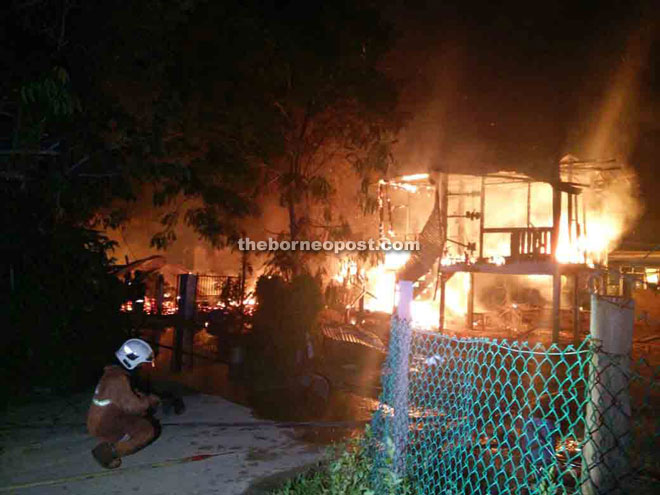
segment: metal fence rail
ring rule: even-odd
[[[196,303],[199,310],[208,310],[240,303],[242,286],[240,277],[217,275],[197,275],[196,298]]]

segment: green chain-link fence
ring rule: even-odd
[[[408,323],[393,319],[388,356],[383,375],[383,390],[380,407],[373,420],[375,468],[373,478],[374,490],[377,495],[386,491],[380,482],[384,469],[392,469],[407,480],[416,494],[544,494],[603,493],[603,473],[625,473],[613,480],[606,480],[607,488],[615,493],[628,493],[640,484],[651,486],[651,493],[660,486],[654,480],[657,458],[658,422],[657,418],[658,370],[643,362],[641,367],[630,367],[625,379],[632,392],[630,404],[615,403],[623,420],[633,418],[625,435],[615,427],[607,439],[608,426],[602,417],[610,418],[593,394],[600,377],[591,364],[596,356],[605,368],[620,365],[614,358],[606,361],[594,343],[588,339],[578,346],[544,348],[540,345],[484,339],[459,339],[436,333],[409,330]],[[626,467],[601,465],[620,461],[624,455]],[[608,452],[597,452],[602,445]]]

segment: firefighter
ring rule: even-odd
[[[91,452],[99,464],[106,468],[113,469],[120,466],[122,457],[132,454],[145,447],[156,439],[160,432],[160,427],[156,420],[151,417],[150,412],[160,404],[160,398],[152,393],[148,395],[133,389],[131,376],[142,364],[153,363],[153,352],[149,344],[140,339],[129,339],[115,353],[118,364],[106,366],[94,394],[87,418],[87,427],[90,434],[102,441]]]

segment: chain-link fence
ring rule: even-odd
[[[394,319],[392,325],[389,353],[383,376],[383,391],[380,407],[373,420],[375,468],[373,478],[375,493],[386,491],[379,485],[383,469],[391,469],[406,479],[416,494],[548,494],[659,493],[658,470],[658,370],[645,361],[630,363],[627,357],[607,355],[590,339],[577,346],[546,348],[540,345],[484,339],[459,339],[436,333],[411,330],[406,322]]]

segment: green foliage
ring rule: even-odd
[[[75,34],[92,44],[99,55],[91,67],[93,91],[106,95],[116,127],[112,135],[126,150],[122,157],[130,169],[138,173],[140,180],[155,184],[154,203],[169,207],[175,214],[167,214],[162,218],[163,230],[153,238],[152,246],[164,248],[176,239],[175,228],[181,221],[191,226],[203,237],[219,248],[234,241],[240,231],[240,220],[258,213],[255,199],[262,175],[260,169],[267,157],[277,152],[272,118],[275,113],[270,107],[265,86],[269,74],[262,74],[268,49],[264,45],[263,27],[256,20],[258,11],[238,2],[161,2],[155,1],[83,6],[82,14],[97,30],[93,37],[83,29]]]
[[[282,379],[302,372],[307,364],[306,353],[307,341],[316,333],[318,316],[322,306],[322,296],[318,282],[306,273],[295,277],[290,283],[277,276],[261,276],[256,287],[257,309],[253,318],[253,341],[251,350],[254,357],[249,360],[255,365],[251,375],[265,385],[273,381],[281,383]]]
[[[6,364],[39,382],[73,380],[73,370],[91,355],[108,351],[105,340],[121,334],[121,325],[111,316],[118,306],[113,279],[107,276],[109,243],[91,229],[120,223],[124,218],[116,208],[116,199],[128,199],[146,182],[155,190],[154,204],[170,206],[154,246],[165,247],[174,240],[177,222],[186,222],[218,247],[237,240],[241,220],[258,213],[256,198],[272,185],[291,209],[290,236],[295,238],[321,228],[331,236],[345,235],[349,224],[331,208],[334,191],[331,163],[334,157],[354,165],[361,176],[386,163],[389,136],[396,126],[393,110],[397,91],[376,67],[387,46],[387,29],[379,22],[377,9],[354,3],[315,5],[300,1],[274,5],[258,2],[134,1],[65,3],[47,0],[8,6],[3,10],[11,27],[11,49],[0,48],[6,60],[0,80],[4,115],[11,136],[1,136],[12,148],[0,158],[4,207],[2,214],[3,293],[11,325],[13,357]],[[321,298],[311,281],[295,278],[305,271],[305,260],[290,254],[271,261],[289,281],[277,300],[277,319],[262,318],[260,350],[283,372],[290,370],[314,325]],[[56,367],[48,350],[72,364]]]
[[[72,116],[75,110],[81,110],[79,101],[74,97],[69,89],[69,76],[66,70],[61,67],[54,67],[51,72],[37,81],[30,82],[26,84],[20,89],[21,103],[26,106],[35,105],[39,108],[39,112],[43,114],[45,109],[46,117],[52,117],[56,118]]]
[[[3,287],[3,313],[9,318],[5,337],[2,342],[1,387],[4,397],[29,393],[31,386],[38,385],[60,390],[76,389],[91,385],[104,365],[112,357],[112,352],[125,336],[126,325],[118,310],[124,299],[124,287],[116,278],[108,273],[109,263],[107,252],[112,244],[97,232],[70,226],[59,226],[46,233],[30,231],[24,226],[23,231],[12,237],[16,243],[12,246],[3,245],[2,251],[9,263],[7,276],[12,280]]]
[[[563,486],[561,482],[558,478],[559,473],[555,465],[542,469],[541,480],[537,487],[539,495],[567,495],[567,491]]]
[[[297,495],[310,494],[333,495],[375,495],[370,482],[374,469],[373,460],[369,455],[369,450],[366,446],[370,441],[371,435],[368,428],[364,438],[354,440],[346,445],[340,445],[335,451],[328,454],[333,459],[321,468],[288,481],[280,488],[272,493],[274,495]],[[408,495],[413,493],[407,480],[396,476],[391,468],[382,468],[378,473],[381,479],[379,495]]]
[[[1,311],[6,335],[0,346],[3,358],[0,364],[0,395],[5,402],[11,396],[30,394],[34,385],[56,390],[69,390],[91,385],[126,334],[126,324],[118,309],[124,298],[122,284],[110,274],[112,242],[95,230],[94,225],[116,224],[122,220],[117,210],[109,208],[112,199],[127,196],[127,184],[112,157],[113,151],[102,143],[101,136],[94,131],[89,110],[83,107],[73,88],[62,54],[54,54],[46,40],[31,37],[19,26],[15,26],[18,41],[28,39],[33,56],[3,69],[2,87],[5,122],[11,123],[11,136],[0,136],[12,146],[0,159],[3,177],[0,187],[4,202],[0,215],[0,255],[4,262],[0,270]],[[32,60],[40,60],[36,68],[30,65]]]
[[[340,5],[327,3],[319,5],[293,1],[273,16],[276,20],[271,33],[276,43],[271,56],[274,78],[274,106],[281,113],[277,132],[283,139],[281,155],[269,161],[267,171],[277,178],[273,183],[288,214],[288,230],[284,235],[291,239],[310,239],[344,238],[350,234],[350,222],[343,218],[336,196],[337,189],[344,186],[338,179],[338,172],[352,169],[356,180],[373,181],[375,174],[385,172],[391,160],[389,149],[401,120],[396,111],[397,90],[392,81],[378,69],[378,62],[388,46],[389,30],[381,21],[377,10],[361,2]],[[306,267],[310,253],[291,252],[284,255],[277,253],[271,259],[271,265],[282,267],[282,271]],[[361,205],[371,204],[364,197],[359,204],[351,205],[352,212]]]
[[[261,2],[125,2],[81,7],[80,14],[94,29],[93,37],[81,24],[71,37],[84,41],[99,56],[77,71],[91,74],[90,89],[111,101],[114,143],[127,150],[121,156],[146,181],[158,183],[153,201],[178,212],[163,219],[163,231],[154,238],[153,245],[163,249],[176,238],[175,225],[184,221],[217,247],[232,243],[237,239],[241,220],[258,214],[257,201],[264,191],[279,196],[290,217],[286,236],[297,239],[344,235],[346,228],[334,228],[341,221],[334,204],[336,185],[333,180],[338,163],[353,166],[360,179],[385,170],[390,160],[389,146],[400,121],[395,111],[397,94],[394,84],[377,67],[389,44],[389,30],[380,20],[379,10],[364,2],[318,4],[296,0],[275,5]],[[297,273],[308,261],[295,253],[271,261]]]

